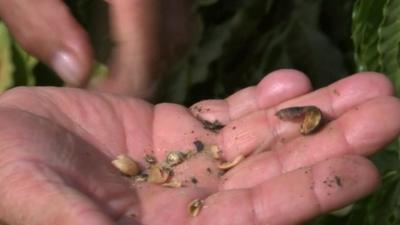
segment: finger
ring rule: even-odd
[[[77,86],[84,84],[91,66],[91,52],[87,35],[84,31],[72,17],[63,2],[58,0],[50,0],[32,1],[26,0],[18,1],[0,0],[0,15],[18,42],[29,52],[53,68],[64,81],[68,84]]]
[[[382,75],[374,73],[361,73],[341,80],[325,88],[320,89],[304,96],[285,102],[271,109],[257,111],[230,123],[220,132],[219,141],[219,145],[227,159],[231,159],[241,154],[247,155],[251,152],[256,152],[269,149],[281,144],[289,141],[299,136],[299,123],[280,120],[275,114],[277,110],[291,106],[315,105],[321,109],[325,122],[332,120],[337,118],[348,110],[370,99],[380,96],[388,96],[393,93],[393,89],[389,80]]]
[[[193,1],[174,0],[165,2],[152,0],[143,1],[137,0],[130,1],[122,0],[108,0],[111,10],[112,36],[116,45],[113,50],[112,59],[110,67],[110,73],[107,79],[98,84],[99,89],[111,92],[132,95],[139,97],[149,97],[154,92],[159,79],[167,70],[171,62],[175,61],[187,47],[193,33],[194,19],[192,8]]]
[[[347,112],[338,119],[333,121],[315,135],[307,137],[300,137],[272,151],[249,157],[248,159],[227,173],[224,180],[222,187],[227,189],[251,187],[271,178],[296,169],[314,164],[322,160],[347,154],[368,155],[372,154],[386,145],[400,134],[400,122],[398,119],[400,115],[400,104],[399,100],[393,97],[379,97],[371,100]],[[252,177],[247,175],[252,173]],[[243,179],[248,180],[243,183]]]
[[[113,0],[109,1],[110,7],[113,39],[116,44],[115,48],[113,49],[112,60],[110,67],[110,76],[100,84],[99,88],[106,91],[125,94],[137,93],[141,97],[149,97],[153,91],[152,79],[151,75],[158,72],[160,66],[158,61],[160,58],[158,51],[161,47],[159,41],[160,36],[157,32],[159,28],[159,4],[155,1],[137,1]]]
[[[190,108],[193,115],[207,121],[219,121],[223,124],[226,124],[245,115],[258,110],[270,107],[290,99],[308,93],[312,88],[309,79],[302,73],[298,71],[286,69],[282,69],[269,74],[256,86],[246,88],[234,94],[223,100],[206,100],[195,104]]]
[[[379,182],[379,177],[376,169],[369,161],[363,158],[354,156],[348,156],[321,162],[311,167],[303,168],[286,174],[271,180],[269,180],[253,188],[232,190],[215,194],[206,199],[203,207],[198,217],[193,218],[192,224],[217,224],[221,225],[244,224],[261,224],[282,225],[297,224],[310,219],[318,215],[344,206],[366,195],[375,189]]]

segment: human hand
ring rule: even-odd
[[[106,80],[96,83],[94,88],[110,92],[132,95],[140,97],[150,97],[160,75],[166,72],[168,66],[180,56],[188,46],[193,32],[194,15],[191,9],[193,1],[177,0],[160,1],[150,0],[145,1],[107,0],[110,7],[111,27],[111,34],[114,47],[110,61],[110,73]],[[53,0],[32,1],[0,0],[0,17],[6,24],[17,41],[29,52],[54,69],[63,80],[70,86],[87,87],[88,76],[93,60],[92,51],[87,34],[71,15],[63,1]]]
[[[200,102],[189,109],[173,104],[152,105],[140,100],[65,88],[18,88],[5,93],[0,99],[0,218],[11,225],[25,224],[94,225],[129,224],[216,224],[220,225],[245,224],[297,224],[323,213],[342,207],[364,196],[374,190],[379,181],[376,169],[364,156],[370,155],[388,143],[400,133],[400,105],[398,99],[392,97],[393,91],[391,84],[384,76],[372,73],[363,73],[348,77],[329,86],[312,92],[309,81],[301,73],[290,70],[280,70],[269,75],[256,86],[244,89],[223,100],[209,100]],[[194,157],[175,167],[174,179],[189,180],[195,177],[198,182],[187,182],[184,188],[169,188],[147,183],[133,184],[119,173],[110,163],[117,155],[126,154],[144,165],[144,154],[154,154],[161,162],[169,151],[193,149],[194,140],[200,140],[207,145],[218,145],[225,159],[230,160],[241,154],[247,155],[246,159],[224,175],[219,176],[214,162],[205,156]],[[316,105],[323,111],[328,121],[316,134],[305,136],[299,135],[299,124],[280,120],[274,115],[277,110],[287,106]],[[217,133],[205,129],[196,116],[211,121],[218,120],[227,125]],[[194,199],[204,199],[204,205],[197,217],[191,217],[187,211],[188,204]]]

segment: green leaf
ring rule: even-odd
[[[13,79],[12,75],[14,71],[14,66],[12,61],[11,44],[11,39],[8,33],[7,29],[4,24],[0,22],[0,91],[3,91],[9,88],[13,85]]]
[[[35,84],[34,67],[38,64],[38,60],[30,55],[26,52],[18,45],[14,42],[12,45],[13,63],[15,66],[15,70],[13,74],[14,82],[14,86],[31,86]]]
[[[377,50],[378,37],[376,33],[381,22],[383,17],[383,6],[386,0],[358,0],[354,6],[353,12],[353,16],[352,37],[354,44],[354,48],[355,60],[359,71],[371,70],[374,71],[379,71],[380,69],[378,61],[378,48]]]
[[[3,91],[14,86],[27,85],[34,85],[35,81],[33,71],[38,62],[36,58],[35,58],[30,55],[19,46],[11,37],[7,29],[4,24],[0,22],[0,91]]]
[[[393,171],[384,176],[383,181],[382,187],[371,196],[365,200],[358,203],[347,224],[350,225],[356,224],[371,225],[396,225],[400,224],[400,175],[398,171]]]
[[[400,91],[400,65],[397,60],[399,56],[400,32],[400,1],[396,0],[387,0],[384,6],[383,11],[383,16],[382,20],[378,29],[378,42],[379,64],[382,72],[388,75],[394,83],[397,91]]]
[[[396,0],[382,0],[378,1],[372,0],[358,0],[354,7],[353,20],[353,32],[352,36],[355,50],[355,59],[359,70],[362,71],[368,70],[382,72],[389,76],[395,85],[398,92],[400,91],[400,65],[399,61],[400,55],[399,51],[400,47],[400,1]]]

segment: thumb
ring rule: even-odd
[[[163,44],[164,37],[160,34],[162,30],[162,14],[161,3],[155,0],[139,1],[113,0],[108,2],[110,3],[110,10],[112,34],[115,43],[110,64],[110,74],[107,79],[98,84],[96,88],[104,91],[141,97],[150,97],[155,89],[155,85],[154,80],[165,71],[167,64],[163,53],[164,49]]]
[[[6,164],[0,171],[0,211],[0,219],[9,224],[16,225],[25,224],[46,225],[50,224],[65,225],[112,225],[115,223],[102,211],[104,210],[99,207],[86,196],[78,191],[68,186],[67,182],[52,170],[44,165],[32,162],[21,161]]]
[[[69,85],[78,86],[82,85],[86,82],[91,66],[91,51],[88,37],[85,32],[73,18],[68,9],[61,0],[43,0],[39,1],[21,0],[0,0],[0,15],[2,19],[8,27],[10,31],[23,48],[43,62],[52,67],[63,80]]]

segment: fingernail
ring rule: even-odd
[[[56,53],[53,59],[52,65],[54,69],[61,78],[68,84],[74,85],[78,85],[81,83],[82,77],[84,74],[82,73],[82,69],[80,64],[76,57],[75,57],[71,54],[67,52],[59,52],[57,53]]]

